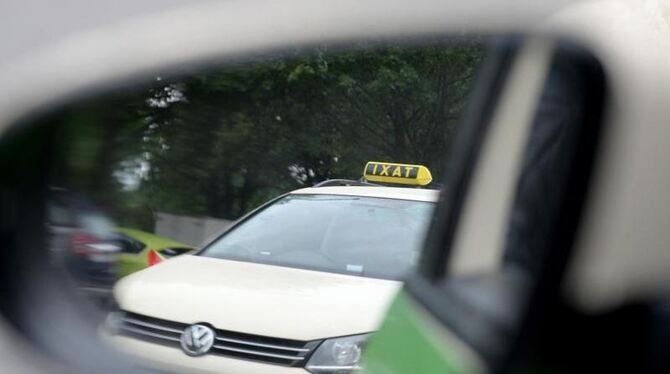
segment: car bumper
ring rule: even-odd
[[[105,339],[118,350],[136,360],[140,365],[168,372],[202,374],[224,373],[229,374],[304,374],[309,372],[303,368],[289,367],[267,364],[210,354],[198,357],[188,356],[178,348],[163,345],[119,335],[110,336],[105,334]]]

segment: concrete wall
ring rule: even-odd
[[[199,246],[212,239],[225,230],[233,221],[207,217],[194,217],[178,215],[161,212],[157,212],[156,215],[155,233],[181,242],[195,246]]]

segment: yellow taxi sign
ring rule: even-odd
[[[428,168],[421,165],[378,162],[371,161],[366,164],[363,174],[366,180],[374,182],[391,183],[411,185],[422,186],[429,184],[432,180],[432,176]]]

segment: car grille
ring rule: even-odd
[[[280,365],[299,367],[304,365],[321,341],[301,341],[255,335],[224,330],[214,328],[216,336],[215,344],[208,353],[237,358],[251,360]],[[121,312],[121,316],[115,324],[116,331],[120,334],[175,347],[180,347],[180,340],[182,333],[190,324],[169,321],[129,312]]]

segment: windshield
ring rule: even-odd
[[[287,195],[252,216],[208,246],[200,255],[220,258],[379,278],[400,279],[415,266],[434,205],[428,202],[352,196],[318,195]]]

